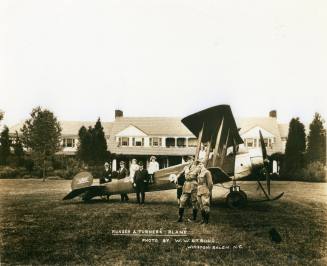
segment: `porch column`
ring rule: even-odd
[[[112,171],[117,171],[117,161],[118,160],[114,159],[112,161]]]

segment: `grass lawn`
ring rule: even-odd
[[[145,206],[135,205],[135,196],[131,194],[129,203],[120,203],[120,196],[112,196],[109,202],[98,199],[86,204],[79,199],[68,201],[61,200],[70,190],[70,182],[51,180],[44,182],[37,180],[0,180],[0,203],[1,265],[14,264],[100,265],[104,264],[111,265],[218,265],[327,265],[327,183],[286,182],[274,182],[273,187],[274,191],[284,191],[285,195],[281,200],[270,203],[251,203],[241,210],[231,210],[225,206],[224,199],[227,190],[215,186],[210,225],[203,225],[188,222],[176,223],[178,210],[175,190],[147,193]],[[186,236],[134,236],[116,235],[111,230],[135,230],[161,230],[163,234],[168,234],[168,229],[178,233],[186,230]],[[251,199],[258,199],[261,195],[255,183],[244,181],[241,185]],[[282,237],[282,242],[278,244],[270,241],[269,231],[273,226]],[[191,243],[201,241],[214,241],[214,243]],[[216,249],[224,246],[230,249]],[[234,244],[239,248],[233,249]],[[163,242],[168,239],[168,243]]]

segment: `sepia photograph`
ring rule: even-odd
[[[0,265],[312,265],[327,265],[327,160],[326,156],[327,82],[327,2],[322,0],[306,1],[282,0],[187,0],[0,0]]]

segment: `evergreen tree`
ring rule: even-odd
[[[310,129],[308,137],[308,143],[307,152],[306,156],[309,163],[318,161],[324,164],[325,166],[326,160],[326,132],[323,126],[324,122],[322,118],[319,113],[315,113],[314,118],[311,124],[310,125]]]
[[[9,130],[7,126],[5,126],[0,135],[0,162],[2,165],[6,165],[7,163],[8,158],[10,154],[10,148],[11,142],[9,136]]]
[[[79,131],[78,136],[79,134],[79,142],[77,152],[77,156],[80,160],[86,162],[84,163],[89,163],[92,155],[91,154],[91,145],[92,147],[91,139],[91,135],[89,130],[88,130],[83,126],[82,126]]]
[[[306,146],[306,138],[304,125],[300,122],[299,118],[294,118],[290,121],[289,128],[288,137],[286,145],[284,163],[283,162],[282,174],[287,175],[293,175],[304,167],[304,154]]]
[[[102,163],[106,160],[108,152],[107,151],[107,145],[103,128],[99,117],[94,127],[89,127],[87,130],[83,125],[79,131],[79,142],[77,154],[77,157],[84,162],[88,164],[97,164]]]
[[[98,163],[102,163],[106,160],[107,156],[107,145],[105,136],[103,128],[101,122],[99,117],[91,133],[92,137],[93,146],[93,156],[95,163],[100,164]]]
[[[22,143],[18,135],[18,132],[16,131],[14,144],[12,145],[14,149],[14,153],[17,161],[17,165],[22,165],[24,160],[24,152]]]
[[[31,151],[32,157],[40,164],[38,165],[43,165],[43,181],[45,181],[45,170],[47,160],[60,150],[61,127],[57,119],[52,112],[46,109],[42,110],[40,106],[32,110],[31,114],[31,118],[25,121],[22,130],[22,141],[25,146]]]

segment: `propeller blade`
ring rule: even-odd
[[[267,167],[267,152],[266,147],[263,136],[262,135],[261,130],[259,130],[260,140],[261,147],[263,159],[263,166],[265,171],[267,187],[268,195],[270,195],[270,178],[269,169]]]
[[[262,135],[261,130],[259,130],[260,140],[261,148],[262,152],[263,160],[267,159],[267,153],[265,143],[264,144],[264,139]]]

